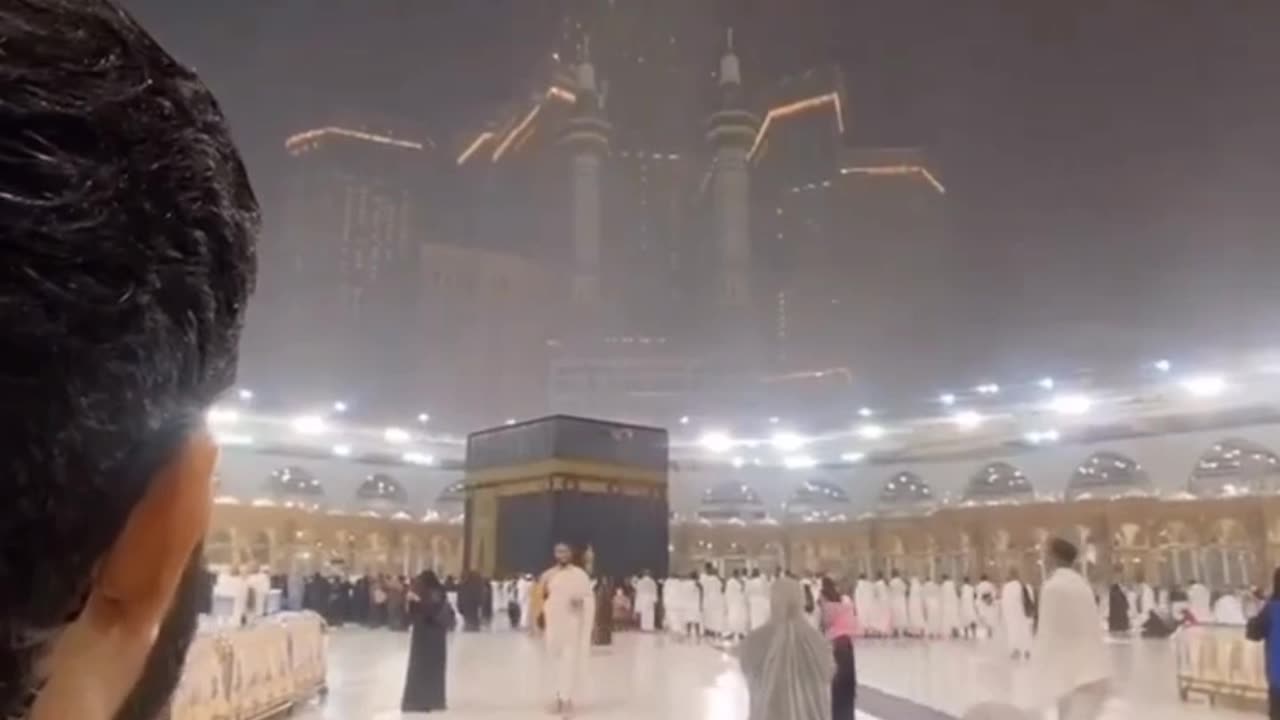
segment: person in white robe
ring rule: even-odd
[[[520,608],[519,625],[519,629],[529,629],[533,621],[531,614],[531,606],[532,594],[534,587],[534,583],[532,579],[529,575],[524,575],[517,580],[516,587],[516,596],[517,602]]]
[[[249,590],[247,601],[246,614],[251,619],[265,617],[268,611],[268,598],[271,591],[269,567],[263,566],[247,578],[246,584]]]
[[[493,627],[496,629],[501,618],[506,617],[507,599],[505,591],[505,584],[497,580],[492,580],[490,583],[491,596],[492,618]]]
[[[771,589],[771,616],[768,623],[750,634],[739,648],[739,659],[749,698],[747,720],[830,720],[832,716],[832,680],[837,672],[831,642],[809,625],[805,615],[803,586],[787,576],[773,581]]]
[[[892,635],[893,631],[891,616],[891,602],[889,588],[882,572],[877,574],[877,578],[872,587],[873,622],[879,637],[888,637]]]
[[[863,636],[875,637],[878,633],[873,624],[875,613],[873,609],[874,597],[874,591],[872,583],[868,581],[866,575],[862,573],[854,586],[853,599],[856,614],[859,620],[859,629]]]
[[[757,569],[753,570],[750,577],[746,582],[746,591],[750,630],[756,630],[768,622],[770,613],[770,581]]]
[[[919,577],[913,577],[910,582],[907,603],[908,608],[907,634],[912,637],[922,637],[926,634],[927,622],[925,615],[925,605],[923,593],[923,587]]]
[[[655,617],[658,600],[658,584],[647,570],[634,582],[635,596],[635,612],[639,615],[640,629],[644,632],[652,632],[655,628]]]
[[[737,639],[744,638],[749,629],[749,610],[747,601],[745,585],[742,578],[741,571],[736,571],[725,581],[726,633],[730,638]]]
[[[1187,593],[1190,609],[1197,622],[1203,623],[1212,622],[1212,599],[1210,589],[1196,579],[1188,589]]]
[[[939,587],[940,601],[940,613],[941,621],[940,633],[942,637],[950,639],[958,636],[961,623],[959,598],[955,582],[947,575],[943,575],[942,582]]]
[[[999,589],[984,574],[975,588],[977,598],[975,603],[979,635],[988,639],[993,638],[1000,626],[1000,604]]]
[[[888,584],[891,632],[894,637],[898,637],[906,633],[909,628],[907,598],[907,584],[895,569]]]
[[[1001,589],[1000,598],[1000,612],[1003,623],[1004,638],[1011,657],[1015,660],[1029,658],[1032,642],[1032,619],[1028,613],[1026,605],[1026,588],[1019,578],[1016,570],[1011,570],[1008,579]]]
[[[962,636],[967,639],[976,637],[978,626],[977,590],[966,576],[960,586],[959,599],[959,617]]]
[[[232,627],[239,627],[244,624],[248,601],[248,589],[245,579],[240,576],[239,567],[233,567],[219,575],[215,583],[214,594],[215,604],[220,614],[220,620]]]
[[[1157,611],[1158,609],[1156,594],[1154,588],[1144,580],[1140,580],[1137,591],[1138,615],[1141,619],[1145,620],[1152,611]]]
[[[554,548],[556,564],[541,576],[537,589],[543,593],[542,609],[545,627],[545,646],[553,679],[554,695],[554,711],[560,713],[573,713],[578,696],[579,686],[590,650],[595,613],[595,598],[592,581],[583,569],[572,563],[572,551],[568,545],[561,543]]]
[[[1226,592],[1213,604],[1213,612],[1214,622],[1224,625],[1230,625],[1244,627],[1247,623],[1247,618],[1244,612],[1243,604],[1239,594],[1234,592]]]
[[[702,593],[701,603],[702,627],[703,634],[717,638],[725,633],[725,619],[724,585],[722,580],[712,565],[708,564],[698,583]]]
[[[1097,604],[1092,590],[1085,578],[1073,568],[1078,552],[1074,545],[1062,539],[1050,540],[1047,562],[1054,569],[1042,588],[1039,607],[1039,622],[1032,655],[1030,695],[1035,710],[1056,707],[1058,720],[1095,720],[1100,717],[1110,694],[1111,663],[1106,650],[1102,631],[1097,622]]]
[[[941,600],[942,602],[940,586],[930,577],[924,581],[922,588],[924,603],[924,612],[926,623],[926,635],[931,638],[939,638],[944,636],[944,627],[942,619]]]

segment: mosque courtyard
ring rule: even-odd
[[[746,691],[733,656],[711,647],[680,644],[664,637],[618,634],[613,646],[594,650],[578,717],[617,720],[746,720]],[[860,682],[859,717],[864,720],[944,720],[957,717],[978,701],[1017,698],[1027,671],[1004,658],[995,643],[864,641],[857,646],[857,664]],[[521,633],[500,632],[451,635],[448,674],[449,712],[428,716],[461,720],[509,720],[545,716],[546,688],[541,668],[540,642]],[[329,697],[294,716],[304,720],[391,720],[426,716],[399,713],[409,643],[407,634],[340,627],[332,632],[329,647]],[[1179,701],[1174,682],[1174,660],[1171,643],[1136,639],[1109,643],[1120,695],[1116,717],[1147,717],[1165,720],[1244,720],[1258,715]]]

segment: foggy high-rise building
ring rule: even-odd
[[[264,289],[277,295],[276,305],[283,309],[272,324],[280,350],[276,366],[282,373],[273,383],[313,397],[324,392],[335,398],[357,391],[380,403],[395,399],[396,389],[412,386],[412,360],[404,350],[405,330],[414,320],[419,247],[437,220],[420,200],[429,196],[433,147],[430,140],[361,127],[328,126],[297,133],[284,143],[290,159],[280,231],[264,245]]]

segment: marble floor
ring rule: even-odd
[[[545,717],[545,686],[540,668],[540,643],[521,633],[453,634],[449,649],[449,712],[434,715],[402,715],[398,710],[407,658],[407,635],[346,628],[331,633],[329,696],[293,716],[302,720],[397,720],[418,717],[463,720],[505,720]],[[710,647],[680,644],[661,637],[619,634],[612,647],[594,650],[589,672],[594,678],[577,716],[605,720],[743,720],[746,716],[746,691],[732,656]],[[939,720],[957,716],[975,702],[1018,697],[1019,682],[1026,668],[1014,667],[990,645],[964,643],[863,642],[856,648],[860,681],[870,688],[860,696],[859,720]],[[1246,720],[1254,716],[1179,702],[1173,686],[1172,657],[1167,645],[1137,641],[1110,647],[1122,690],[1122,703],[1120,717],[1149,717],[1164,720]]]

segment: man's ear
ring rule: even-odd
[[[212,506],[212,475],[218,456],[217,446],[206,431],[201,430],[189,438],[176,454],[157,474],[99,569],[90,603],[97,603],[102,612],[96,619],[121,623],[123,629],[159,628],[194,549],[207,532]]]
[[[153,477],[144,496],[129,515],[125,527],[99,564],[84,612],[62,632],[43,664],[42,675],[48,678],[32,709],[32,720],[106,720],[113,717],[139,678],[192,554],[206,532],[212,507],[212,475],[218,454],[217,447],[205,430],[192,435]]]

